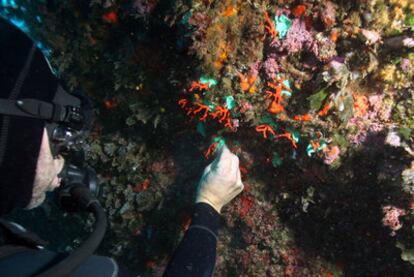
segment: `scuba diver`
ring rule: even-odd
[[[45,198],[46,192],[54,191],[56,201],[62,210],[72,212],[84,211],[92,213],[95,218],[95,226],[90,236],[81,246],[70,253],[55,253],[45,248],[46,243],[42,239],[15,223],[0,219],[0,276],[135,276],[110,258],[92,255],[103,238],[106,228],[106,216],[96,197],[98,189],[95,172],[83,162],[72,163],[63,158],[68,153],[79,152],[91,126],[92,108],[87,98],[81,93],[67,93],[59,84],[57,78],[53,75],[47,60],[33,41],[17,28],[5,20],[0,18],[0,143],[0,218],[18,207],[30,209],[39,206]],[[216,159],[205,169],[198,186],[191,224],[167,265],[164,276],[211,276],[214,270],[219,222],[221,208],[239,194],[243,189],[237,156],[231,153],[227,147],[223,146],[218,151]]]

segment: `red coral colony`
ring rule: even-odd
[[[222,210],[223,220],[219,235],[215,276],[414,276],[414,120],[414,2],[410,0],[323,1],[263,0],[198,0],[190,1],[128,0],[58,1],[52,5],[42,1],[0,1],[0,15],[17,24],[39,40],[57,74],[71,90],[84,89],[95,102],[96,125],[84,149],[88,162],[98,170],[102,191],[101,201],[108,212],[111,230],[101,251],[129,265],[143,276],[159,276],[184,230],[188,226],[195,188],[204,165],[213,160],[217,151],[225,144],[238,156],[245,190]]]

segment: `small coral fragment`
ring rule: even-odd
[[[407,212],[403,209],[394,206],[388,205],[389,206],[384,206],[382,210],[383,210],[384,216],[382,220],[383,225],[389,227],[392,231],[391,236],[395,236],[397,231],[402,228],[402,224],[399,219],[400,216],[404,216]]]
[[[353,109],[354,107],[354,115],[357,117],[361,117],[365,116],[368,110],[369,106],[368,100],[366,96],[355,94],[353,94],[354,102]]]
[[[221,14],[225,17],[230,17],[236,15],[238,10],[237,9],[235,6],[228,6],[224,12]]]
[[[178,101],[178,105],[183,109],[186,108],[189,103],[189,100],[185,99],[181,99]]]
[[[109,11],[111,12],[106,13],[102,16],[103,20],[109,23],[116,24],[114,23],[118,23],[118,16],[117,12],[113,11]]]
[[[338,146],[328,146],[323,150],[324,158],[324,163],[329,165],[336,161],[338,159],[340,152],[340,150]]]
[[[256,87],[254,85],[256,81],[257,77],[257,75],[255,74],[251,74],[245,75],[241,73],[238,73],[238,75],[240,79],[240,87],[243,91],[253,93],[256,91]]]
[[[265,23],[263,24],[265,28],[272,38],[272,39],[276,39],[278,32],[276,30],[274,22],[271,20],[267,12],[265,12]]]
[[[193,81],[190,88],[189,89],[190,93],[191,92],[195,90],[200,90],[198,91],[207,90],[209,89],[209,85],[206,83],[197,82]]]
[[[326,103],[328,104],[325,104],[323,108],[318,112],[318,115],[322,117],[327,115],[331,107],[330,103]]]
[[[276,138],[285,138],[289,140],[294,148],[297,148],[297,145],[295,140],[291,132],[286,132],[286,133],[278,135],[276,135]]]
[[[257,132],[262,133],[262,135],[266,140],[268,137],[267,132],[268,134],[268,132],[274,136],[276,135],[273,129],[270,125],[266,124],[264,124],[257,126],[256,129]]]
[[[293,118],[293,120],[297,121],[301,121],[306,122],[310,121],[314,118],[309,114],[304,114],[306,115],[295,115]]]
[[[218,142],[215,142],[211,144],[208,148],[204,155],[206,159],[208,159],[212,156],[213,156],[217,148]]]
[[[300,4],[296,6],[292,9],[292,13],[295,17],[299,17],[301,16],[305,13],[306,9],[306,6],[302,4]]]

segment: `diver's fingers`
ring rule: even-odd
[[[218,171],[218,173],[224,173],[222,174],[228,173],[230,172],[233,160],[233,155],[230,151],[226,145],[224,145],[220,150],[220,151],[214,162],[213,169]]]
[[[236,181],[237,179],[236,187],[241,188],[242,191],[244,188],[244,186],[241,179],[241,173],[239,167],[237,170],[237,174]]]
[[[236,182],[237,182],[237,176],[239,169],[239,159],[236,155],[232,154],[232,162],[230,172],[228,173],[230,178]]]
[[[235,198],[236,196],[242,192],[244,188],[243,184],[242,183],[240,187],[239,185],[234,187],[231,192],[231,199]]]

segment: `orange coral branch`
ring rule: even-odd
[[[277,114],[285,111],[284,107],[276,101],[272,101],[270,105],[268,110],[270,113]]]
[[[186,108],[187,104],[188,106],[189,101],[186,99],[181,99],[178,101],[178,105],[183,109]]]
[[[238,75],[240,79],[240,86],[243,91],[249,91],[250,93],[254,93],[256,89],[254,86],[255,83],[257,78],[257,75],[251,74],[247,76],[243,74],[238,72]]]
[[[289,132],[285,132],[287,133],[281,134],[276,136],[276,138],[281,138],[283,137],[287,139],[291,142],[293,147],[296,148],[297,148],[297,145],[291,133]]]
[[[283,100],[283,96],[281,94],[281,89],[280,91],[276,91],[274,92],[266,90],[267,98],[273,98],[272,102],[273,101],[274,101],[278,103],[282,102]]]
[[[328,102],[318,113],[319,116],[326,116],[328,114],[329,110],[331,107],[330,103]]]
[[[194,117],[192,116],[195,109],[196,108],[192,107],[187,109],[187,113],[185,113],[189,116]]]
[[[214,142],[216,143],[211,144],[208,148],[204,156],[205,156],[206,159],[208,159],[215,153],[218,143],[219,142]]]
[[[284,90],[291,92],[291,89],[287,87],[284,83],[285,79],[286,80],[285,76],[280,77],[280,80],[276,75],[273,82],[267,82],[268,86],[276,90],[276,91],[280,91],[280,93]]]
[[[282,90],[291,91],[291,89],[286,86],[283,82],[286,80],[284,76],[280,77],[282,78],[275,77],[274,81],[272,82],[268,82],[267,85],[274,91],[268,90],[266,90],[267,98],[273,99],[269,107],[269,112],[276,114],[280,113],[286,110],[284,108],[282,105],[283,99]]]
[[[240,79],[240,86],[243,91],[247,90],[249,86],[248,79],[245,75],[239,72],[237,72],[238,75]]]
[[[313,141],[312,139],[310,142],[310,143],[313,149],[313,150],[317,151],[319,149],[320,145],[320,144],[318,140]]]
[[[212,117],[215,119],[219,119],[219,123],[223,123],[223,121],[229,118],[230,118],[230,111],[225,107],[217,106],[216,109],[216,111],[212,113]]]
[[[263,125],[259,125],[255,128],[257,132],[262,133],[262,136],[266,139],[268,138],[267,134],[268,132],[274,136],[275,136],[275,133],[273,129],[270,125],[266,124],[261,124]]]
[[[230,110],[228,110],[225,106],[221,107],[222,106],[216,106],[216,111],[211,113],[211,115],[213,118],[214,119],[218,119],[219,123],[224,123],[224,126],[229,128],[233,130],[234,128],[231,119],[231,115]]]
[[[336,42],[338,39],[340,35],[338,31],[334,30],[332,30],[330,36],[331,41]]]
[[[208,83],[204,84],[200,82],[197,82],[193,81],[190,88],[189,89],[190,93],[191,92],[195,90],[200,90],[200,91],[204,90],[208,90],[209,89],[209,85]]]
[[[232,6],[228,6],[224,12],[221,14],[225,17],[229,17],[234,15],[238,12],[237,8],[231,5]]]
[[[233,130],[233,128],[234,130],[233,125],[230,118],[227,118],[226,120],[226,124],[225,122],[224,126]]]
[[[295,115],[293,118],[293,120],[298,121],[302,121],[307,122],[312,120],[312,116],[309,114],[306,114],[302,115]]]
[[[276,31],[275,26],[274,24],[270,18],[267,12],[265,12],[265,23],[263,24],[265,28],[274,40],[278,34],[277,29]]]
[[[194,105],[199,108],[193,108],[195,109],[191,112],[195,115],[204,111],[204,113],[201,118],[200,116],[200,121],[206,121],[207,118],[210,110],[209,106],[200,104],[201,103],[195,103]]]

